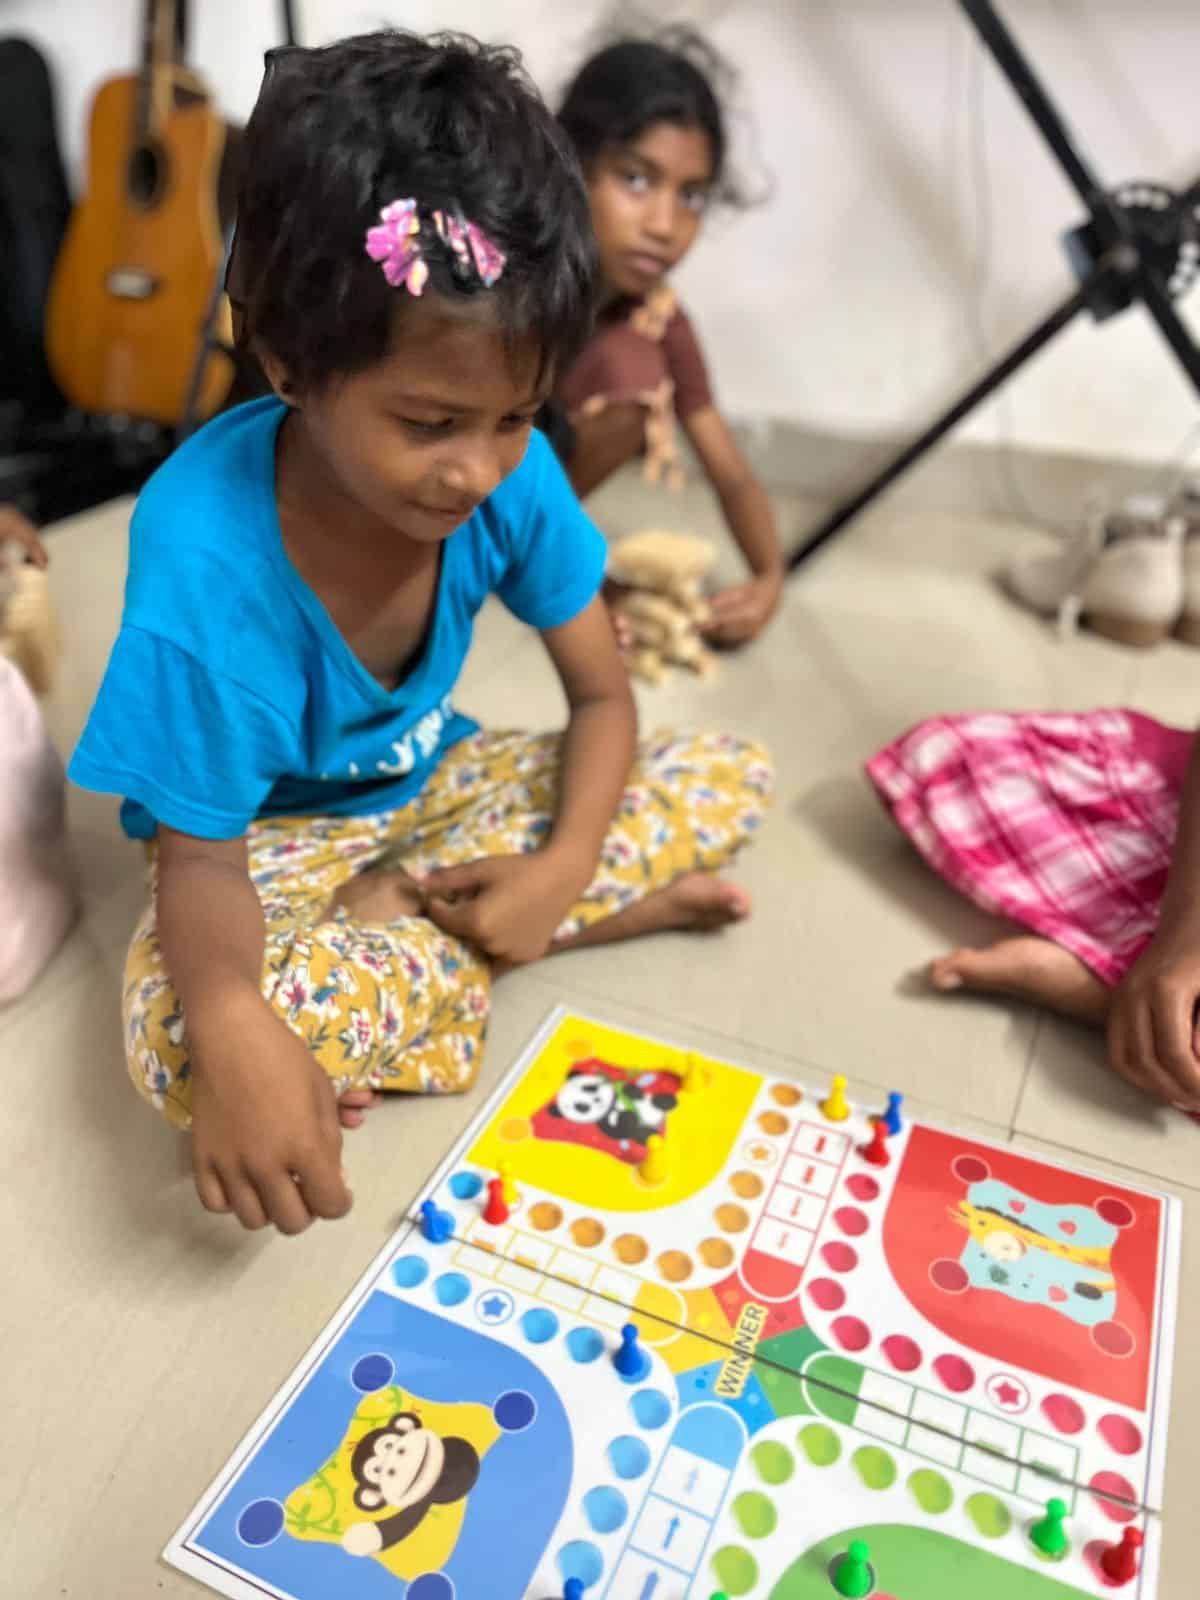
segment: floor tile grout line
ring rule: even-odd
[[[1010,1133],[1015,1136],[1020,1119],[1029,1079],[1033,1069],[1034,1058],[1046,1021],[1044,1016],[1036,1015],[1029,1043],[1027,1048],[1016,1099],[1011,1116]]]
[[[895,1421],[902,1421],[910,1429],[914,1426],[966,1448],[971,1442],[934,1423],[918,1421],[882,1402],[864,1397],[827,1380],[799,1372],[754,1350],[747,1352],[713,1335],[690,1327],[655,1312],[631,1306],[628,1301],[605,1291],[583,1286],[544,1267],[532,1267],[516,1258],[501,1256],[498,1252],[455,1233],[453,1239],[458,1248],[465,1248],[490,1261],[509,1260],[535,1275],[574,1290],[585,1292],[635,1317],[645,1318],[682,1335],[698,1339],[715,1348],[836,1396],[872,1410]],[[1161,1517],[1163,1511],[1140,1500],[1132,1501],[1076,1480],[1047,1475],[1048,1484],[1058,1484],[1126,1509],[1135,1509],[1138,1514]],[[826,1346],[824,1352],[837,1356],[837,1352]],[[419,1222],[411,1217],[415,1231],[419,1231]],[[1019,1468],[1031,1464],[1018,1462],[1014,1464]],[[874,1371],[859,1364],[862,1372]]]

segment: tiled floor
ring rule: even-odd
[[[1097,1040],[1004,1002],[934,999],[912,977],[929,955],[951,942],[987,937],[989,922],[933,881],[893,832],[858,773],[877,744],[928,711],[984,706],[1053,707],[1126,702],[1185,721],[1200,703],[1200,655],[1172,646],[1143,659],[1086,637],[1066,643],[1007,604],[988,579],[1020,531],[1007,525],[883,508],[795,581],[769,637],[705,687],[684,679],[642,696],[643,723],[727,725],[766,738],[778,759],[779,803],[766,835],[740,871],[758,899],[752,922],[709,943],[663,936],[631,955],[621,947],[574,955],[504,981],[497,995],[485,1086],[503,1070],[549,1007],[558,999],[801,1078],[846,1071],[854,1089],[902,1088],[933,1115],[1084,1162],[1159,1181],[1185,1197],[1185,1269],[1168,1480],[1163,1600],[1190,1600],[1200,1555],[1194,1512],[1200,1426],[1200,1359],[1190,1338],[1200,1252],[1190,1225],[1200,1217],[1200,1129],[1142,1103],[1106,1072]],[[126,938],[142,893],[137,852],[120,840],[111,802],[73,793],[71,819],[87,888],[84,921],[34,992],[0,1017],[0,1056],[9,1090],[0,1124],[0,1193],[6,1281],[0,1299],[0,1369],[8,1379],[0,1473],[0,1591],[23,1600],[129,1600],[196,1593],[191,1583],[154,1564],[162,1544],[392,1228],[430,1166],[479,1105],[478,1091],[465,1100],[391,1103],[346,1142],[357,1206],[349,1219],[292,1241],[241,1234],[194,1203],[182,1145],[132,1096],[121,1063],[117,983]],[[77,735],[119,614],[125,512],[118,506],[66,525],[53,536],[54,583],[66,624],[67,661],[49,716],[64,747]],[[485,616],[461,700],[485,720],[511,725],[557,723],[561,700],[539,647],[498,610]],[[624,482],[595,502],[610,532],[652,523],[714,529],[712,511],[699,496],[665,507]],[[804,527],[806,507],[780,503],[789,531]]]

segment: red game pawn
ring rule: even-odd
[[[1100,1566],[1106,1577],[1113,1583],[1126,1584],[1138,1575],[1139,1552],[1143,1544],[1144,1534],[1136,1527],[1126,1527],[1120,1542],[1106,1548],[1100,1557]]]
[[[881,1167],[889,1165],[891,1158],[887,1148],[888,1131],[886,1121],[882,1118],[875,1118],[873,1122],[874,1135],[870,1144],[859,1145],[859,1154],[869,1163]]]
[[[483,1215],[484,1222],[490,1226],[498,1226],[504,1224],[509,1218],[509,1208],[503,1199],[503,1180],[498,1177],[489,1180],[487,1185],[488,1199]]]

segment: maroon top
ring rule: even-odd
[[[556,396],[570,414],[578,411],[587,400],[598,394],[611,401],[630,400],[657,390],[665,377],[673,384],[673,405],[680,422],[715,403],[703,355],[691,323],[671,290],[661,289],[644,302],[622,299],[601,313],[593,335],[559,382]]]

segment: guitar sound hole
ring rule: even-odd
[[[162,152],[153,145],[147,144],[136,148],[130,157],[127,180],[130,199],[134,205],[145,208],[152,206],[160,196],[164,185],[166,165]]]

